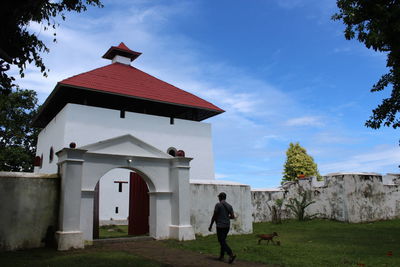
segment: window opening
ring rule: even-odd
[[[122,192],[122,185],[126,183],[126,184],[129,182],[125,181],[115,181],[113,182],[118,184],[118,192]]]
[[[176,148],[172,147],[170,147],[167,151],[168,154],[174,157],[175,157],[177,152]]]
[[[54,152],[53,147],[50,148],[49,157],[49,162],[50,164],[53,160],[54,156]]]

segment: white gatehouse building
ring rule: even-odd
[[[81,180],[70,187],[79,187],[81,200],[75,208],[80,210],[79,222],[70,229],[58,231],[61,236],[69,230],[81,232],[86,228],[83,239],[90,240],[96,236],[96,224],[109,223],[127,223],[129,217],[140,216],[148,218],[132,219],[149,226],[136,227],[140,235],[148,231],[152,236],[162,238],[166,237],[193,238],[192,229],[184,233],[175,233],[171,228],[157,234],[155,217],[160,215],[164,211],[152,211],[152,196],[161,196],[167,199],[164,204],[167,209],[171,209],[174,202],[188,205],[187,199],[175,199],[174,192],[189,190],[188,185],[178,188],[183,181],[172,181],[173,172],[184,173],[185,179],[202,180],[214,180],[214,169],[211,131],[211,124],[200,122],[225,111],[194,95],[156,78],[132,66],[130,63],[142,55],[121,44],[111,47],[102,57],[111,60],[111,64],[65,79],[58,83],[43,105],[34,121],[34,126],[42,128],[38,138],[35,173],[61,173],[62,179],[69,174],[62,171],[64,162],[72,163],[67,154],[79,151],[82,155],[78,156],[80,164]],[[152,160],[158,159],[160,167],[168,166],[166,174],[157,173],[156,167],[151,166],[141,169],[136,163],[143,159]],[[169,176],[163,188],[155,188],[155,179],[163,175]],[[79,196],[78,192],[73,196],[62,190],[61,200]],[[82,218],[82,211],[94,212],[94,218]],[[124,163],[108,164],[118,157],[123,159]],[[174,164],[183,164],[184,170],[174,170]],[[110,165],[106,169],[97,167],[101,163]],[[150,195],[149,205],[143,207],[143,203]],[[92,166],[84,158],[91,156]],[[171,221],[170,214],[161,220]],[[75,209],[69,216],[79,213]],[[67,157],[65,162],[59,160],[63,157]],[[182,212],[178,206],[177,216]],[[177,158],[186,163],[177,163]],[[91,228],[94,223],[94,230],[86,230]],[[85,198],[90,200],[85,205]],[[130,225],[130,231],[135,231]],[[65,206],[66,211],[71,208]],[[66,199],[65,205],[69,204]]]

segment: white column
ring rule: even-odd
[[[58,250],[68,250],[74,248],[84,248],[84,241],[82,232],[80,229],[81,195],[82,167],[84,161],[82,156],[87,150],[65,148],[57,153],[59,160],[58,165],[61,178],[60,206],[59,221],[59,228],[56,233],[56,237],[58,246]]]
[[[156,191],[158,192],[149,192],[150,200],[150,210],[149,227],[150,225],[149,233],[153,238],[158,239],[168,239],[170,236],[170,231],[169,227],[171,223],[171,198],[172,192]]]
[[[172,198],[171,209],[171,219],[172,223],[170,226],[170,237],[180,240],[194,240],[195,238],[194,232],[193,228],[190,223],[190,191],[189,174],[190,168],[189,164],[192,159],[188,158],[178,157],[173,159],[171,163],[170,180],[171,191],[173,192]]]

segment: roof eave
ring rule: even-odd
[[[51,93],[47,98],[45,101],[40,107],[37,114],[36,114],[32,120],[31,126],[36,127],[41,128],[41,127],[37,125],[37,121],[40,116],[42,113],[46,108],[49,104],[56,93],[57,91],[58,93],[60,86],[61,88],[60,82],[58,82],[55,87]]]
[[[155,102],[169,104],[185,107],[194,108],[210,111],[215,112],[218,114],[225,112],[226,111],[219,108],[217,109],[208,108],[192,105],[177,103],[167,101],[157,100],[149,98],[133,96],[112,92],[108,92],[91,88],[78,86],[68,84],[60,82],[59,82],[56,87],[63,86],[79,89],[91,91],[98,92],[126,97],[142,100],[152,101]]]
[[[130,50],[130,51],[113,46],[114,47],[109,48],[105,54],[101,57],[103,58],[112,60],[116,54],[116,52],[120,52],[125,56],[131,59],[131,61],[135,60],[138,56],[139,57],[142,53]]]

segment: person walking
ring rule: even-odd
[[[222,191],[218,196],[219,202],[216,204],[209,228],[209,231],[212,231],[212,227],[214,222],[216,222],[216,226],[218,241],[220,244],[220,255],[218,259],[223,262],[224,258],[225,252],[229,255],[229,264],[233,263],[236,257],[233,253],[231,249],[226,242],[226,238],[230,228],[230,219],[234,219],[235,217],[232,206],[226,202],[226,194]]]

